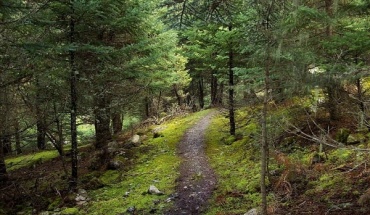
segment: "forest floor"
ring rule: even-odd
[[[180,175],[178,179],[176,189],[178,197],[175,202],[175,206],[165,214],[171,215],[178,214],[192,214],[194,215],[201,214],[206,206],[209,199],[212,195],[212,193],[216,186],[216,177],[214,172],[209,163],[208,158],[205,153],[205,133],[215,112],[211,112],[200,120],[196,124],[186,131],[184,136],[178,146],[178,153],[182,159],[180,166]]]
[[[235,136],[229,135],[227,111],[207,110],[181,116],[161,124],[126,132],[116,138],[117,150],[111,160],[121,163],[121,167],[116,169],[104,168],[94,169],[94,148],[89,144],[80,148],[79,177],[79,188],[87,191],[89,201],[85,204],[79,205],[76,201],[76,194],[68,193],[68,177],[63,169],[62,160],[51,150],[10,157],[6,159],[9,170],[10,181],[0,188],[0,214],[19,215],[25,214],[82,215],[166,214],[171,215],[179,214],[230,215],[242,215],[253,209],[260,207],[260,171],[259,140],[260,134],[258,117],[259,109],[244,108],[236,112],[237,131]],[[370,171],[368,167],[370,160],[370,131],[354,129],[349,117],[328,125],[323,114],[315,117],[320,126],[333,128],[329,136],[339,140],[344,130],[349,134],[348,141],[359,140],[357,144],[345,145],[338,148],[322,147],[313,142],[276,128],[270,130],[273,137],[280,137],[271,150],[268,190],[269,214],[280,215],[316,214],[351,215],[370,214]],[[271,108],[271,116],[276,118],[289,117],[304,131],[305,126],[313,129],[313,125],[306,125],[300,107],[293,108]],[[125,148],[133,134],[138,134],[144,139],[140,145],[130,148]],[[151,194],[148,190],[153,185],[161,191],[160,195]],[[65,159],[67,170],[71,167],[68,155]],[[319,156],[323,158],[318,161],[314,160]]]

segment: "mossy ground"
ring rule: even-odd
[[[151,213],[160,214],[164,209],[169,207],[173,203],[166,201],[170,194],[175,193],[175,182],[178,176],[178,169],[180,160],[176,153],[176,147],[187,129],[203,116],[207,114],[209,110],[179,118],[174,120],[152,128],[152,129],[161,130],[161,136],[156,138],[149,137],[140,147],[134,149],[135,159],[133,166],[130,167],[128,171],[108,171],[99,178],[107,185],[105,187],[89,192],[92,201],[85,207],[81,208],[80,214],[98,215],[102,214],[109,215],[114,215],[126,212],[130,208],[135,208],[137,214],[147,214]],[[152,195],[146,193],[150,185],[156,186],[165,195]],[[153,136],[150,131],[147,136]]]
[[[257,135],[258,131],[258,127],[254,119],[247,119],[250,114],[248,110],[237,111],[236,117],[239,125],[244,125],[238,127],[235,137],[228,135],[228,118],[221,114],[214,118],[206,134],[207,149],[207,153],[210,159],[211,164],[218,178],[218,184],[210,203],[210,206],[206,214],[212,215],[215,214],[244,214],[250,209],[257,207],[260,203],[259,185],[260,175],[259,153],[258,148],[254,146],[256,143],[252,137]]]

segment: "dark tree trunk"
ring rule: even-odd
[[[22,153],[21,145],[21,141],[20,132],[19,124],[18,120],[16,120],[15,125],[15,140],[16,150],[16,154],[18,155]]]
[[[177,99],[177,102],[179,106],[182,106],[182,98],[178,92],[178,91],[176,87],[177,86],[173,86],[173,90]]]
[[[0,143],[0,185],[7,181],[8,177],[7,176],[7,172],[5,162],[5,156],[3,150],[3,145],[1,140]]]
[[[96,105],[97,109],[95,111],[95,137],[96,135],[95,148],[98,149],[104,149],[108,142],[112,140],[112,136],[110,128],[110,120],[109,105],[110,103],[107,98],[103,97],[100,97],[96,98]]]
[[[235,124],[234,101],[234,80],[233,61],[234,55],[233,51],[232,44],[230,44],[229,56],[229,60],[228,64],[229,68],[229,102],[228,106],[229,110],[229,115],[230,131],[230,135],[235,135],[235,131],[236,129]],[[230,24],[229,29],[230,32],[232,30],[232,26]]]
[[[120,133],[121,131],[122,133],[123,125],[123,117],[121,113],[120,112],[116,112],[112,114],[112,120],[113,134],[116,135]]]
[[[331,83],[327,88],[328,98],[328,102],[327,106],[329,113],[330,120],[336,121],[335,120],[339,119],[338,102],[338,87],[336,83]]]
[[[46,136],[45,121],[42,114],[37,114],[37,120],[36,124],[37,130],[37,148],[40,150],[44,150],[46,147]]]
[[[199,96],[199,105],[202,110],[204,107],[204,87],[203,78],[200,78],[198,82]]]
[[[223,101],[224,87],[224,83],[222,82],[221,81],[218,93],[218,97],[217,95],[219,102],[220,103],[218,104],[223,105]]]
[[[151,111],[150,113],[151,104],[150,99],[147,95],[145,98],[145,114],[146,118],[149,118],[151,115]]]
[[[1,100],[0,104],[0,122],[1,120],[0,127],[0,184],[2,184],[7,181],[8,177],[7,176],[7,172],[5,162],[4,143],[4,139],[6,135],[6,129],[8,125],[7,120],[8,116],[7,112],[8,112],[7,102],[8,104],[8,97],[6,88],[4,87],[5,88],[0,88],[0,102]],[[1,80],[1,75],[0,78],[0,83],[2,83]]]
[[[211,79],[211,105],[213,106],[217,106],[218,104],[218,81],[214,74],[212,74]]]
[[[9,154],[12,152],[11,141],[11,136],[9,135],[7,130],[5,130],[4,129],[3,134],[1,137],[2,144],[3,148],[3,151],[4,155]]]
[[[78,173],[78,158],[77,160],[78,152],[77,127],[77,122],[76,124],[77,118],[77,71],[75,63],[75,53],[74,49],[69,51],[70,63],[70,97],[71,101],[70,112],[71,142],[72,149],[71,150],[71,165],[72,163],[71,170],[71,178],[69,184],[71,190],[75,191],[77,187]],[[70,27],[69,36],[70,44],[74,44],[75,40],[75,19],[74,0],[70,0],[70,5],[71,13],[69,27]]]
[[[270,77],[270,54],[268,49],[267,52],[267,56],[265,72],[264,76],[264,96],[262,114],[261,125],[262,129],[261,160],[261,187],[262,203],[261,208],[262,206],[262,213],[263,215],[267,215],[267,192],[266,179],[268,171],[269,148],[268,140],[267,121],[268,103],[269,99]]]
[[[45,115],[43,110],[42,109],[43,100],[41,94],[41,87],[39,82],[39,78],[36,74],[36,102],[35,106],[36,112],[36,117],[37,137],[37,148],[40,150],[44,150],[46,147],[46,128]]]

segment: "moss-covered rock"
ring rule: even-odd
[[[364,143],[366,140],[366,136],[361,133],[354,133],[356,134],[351,134],[349,135],[346,143],[349,144],[357,144]]]

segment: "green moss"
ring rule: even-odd
[[[51,159],[58,157],[58,152],[55,150],[51,150],[49,151],[44,151],[32,154],[23,155],[6,159],[5,162],[7,166],[7,171],[11,171],[28,166],[36,165]]]
[[[107,171],[99,178],[103,184],[111,184],[116,182],[120,179],[121,175],[121,173],[119,171],[115,170],[109,170]]]
[[[260,182],[259,162],[255,162],[259,153],[254,146],[253,134],[258,131],[257,123],[251,122],[245,126],[238,128],[237,132],[243,134],[242,138],[236,141],[231,145],[225,145],[223,140],[231,138],[227,131],[220,130],[220,128],[224,128],[228,126],[227,118],[220,116],[214,118],[206,134],[207,147],[206,152],[210,159],[211,164],[217,175],[218,179],[217,189],[214,193],[211,202],[212,207],[208,209],[207,214],[242,214],[246,212],[248,208],[250,209],[260,204],[260,196],[259,192]],[[246,113],[237,115],[245,119]]]
[[[79,213],[79,209],[77,208],[66,208],[60,212],[62,213],[60,214],[65,215],[75,215]]]
[[[339,148],[330,152],[328,156],[331,163],[339,165],[340,164],[344,164],[348,162],[350,160],[355,156],[355,152],[353,150],[344,148]]]

